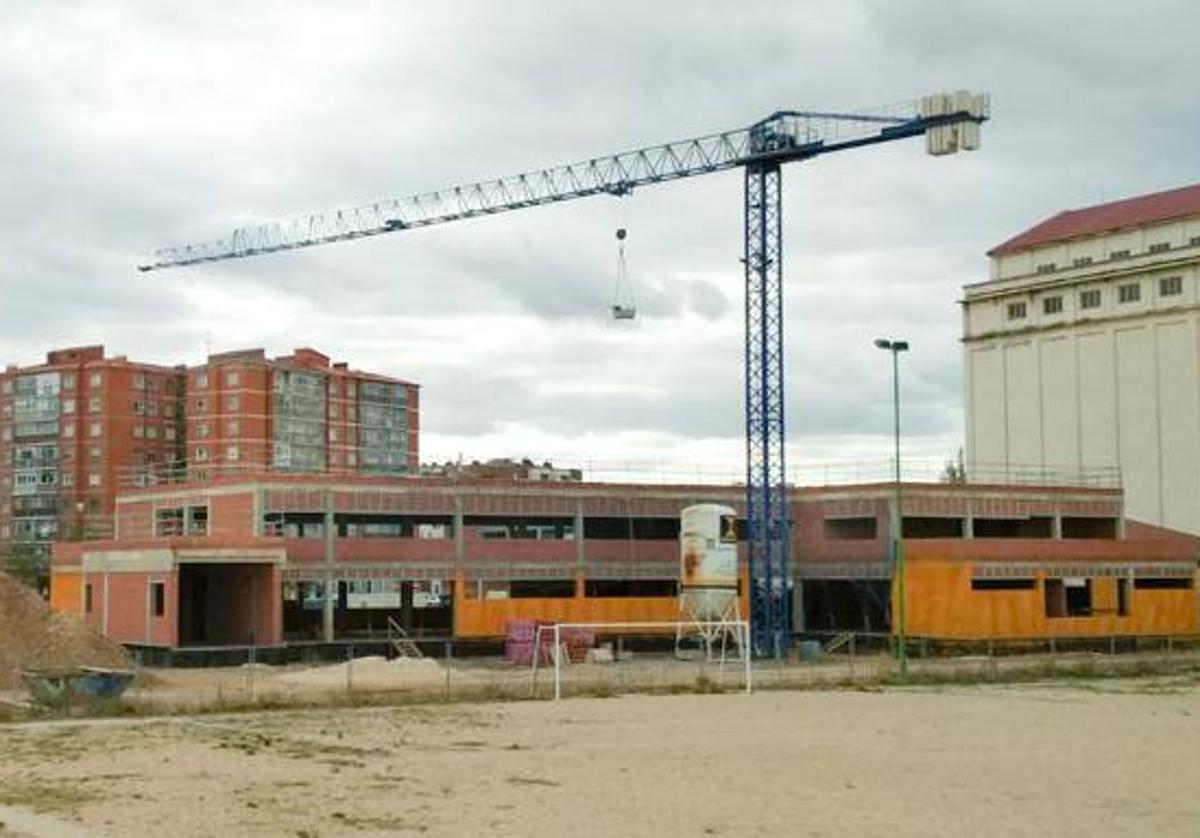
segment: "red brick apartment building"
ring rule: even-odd
[[[111,537],[114,499],[119,491],[155,472],[179,467],[184,455],[183,408],[184,370],[179,368],[133,362],[124,357],[106,358],[103,346],[88,346],[50,351],[44,364],[25,367],[8,366],[0,375],[0,542],[28,545],[30,550],[48,555],[47,542],[60,539]]]
[[[50,541],[112,538],[115,497],[129,488],[192,480],[202,481],[221,474],[269,470],[397,475],[417,472],[419,420],[418,385],[352,369],[312,349],[298,349],[289,356],[268,359],[262,349],[212,355],[204,366],[169,367],[106,357],[102,345],[52,350],[42,365],[7,367],[0,375],[0,556],[24,549],[36,562],[48,559]]]
[[[466,479],[273,474],[216,477],[204,483],[130,490],[118,499],[112,540],[55,545],[51,603],[58,610],[84,614],[111,637],[129,645],[170,649],[342,641],[380,635],[389,617],[418,635],[498,639],[510,618],[592,622],[678,620],[679,514],[697,501],[728,504],[744,515],[744,488],[733,486],[641,485]],[[1193,634],[1198,631],[1197,568],[1200,540],[1124,521],[1120,489],[945,484],[907,484],[903,502],[909,632],[915,636],[958,639]],[[792,552],[798,585],[796,626],[816,631],[889,630],[895,568],[890,553],[893,486],[869,485],[796,489],[792,497]],[[745,548],[742,544],[743,614],[745,610]]]
[[[419,387],[415,384],[380,375],[353,370],[312,349],[303,347],[286,356],[269,359],[258,349],[210,355],[206,364],[187,370],[187,460],[192,479],[203,481],[217,475],[269,470],[347,474],[416,474],[419,469]]]

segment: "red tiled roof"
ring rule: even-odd
[[[1200,184],[1074,210],[1061,212],[989,250],[988,256],[1002,255],[1049,243],[1108,232],[1125,228],[1200,214]]]

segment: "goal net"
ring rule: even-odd
[[[683,621],[645,622],[544,623],[536,626],[532,636],[530,660],[530,690],[533,697],[548,683],[556,700],[567,694],[603,696],[627,692],[752,691],[752,671],[748,620]],[[698,634],[711,638],[729,638],[716,659],[705,649],[687,651],[680,648],[679,637]]]

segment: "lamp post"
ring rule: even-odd
[[[894,507],[892,523],[894,570],[897,581],[897,601],[896,614],[897,648],[901,681],[907,680],[906,617],[906,586],[902,528],[900,445],[900,405],[898,367],[899,353],[910,349],[907,341],[879,338],[873,343],[879,349],[891,352],[893,364],[894,452]]]

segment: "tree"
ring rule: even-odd
[[[44,554],[39,545],[28,543],[8,542],[0,545],[0,569],[13,578],[34,589],[44,593],[48,586],[48,572]]]
[[[942,482],[946,483],[961,484],[967,482],[967,478],[963,455],[963,449],[960,447],[957,452],[957,457],[946,462],[941,478]]]

